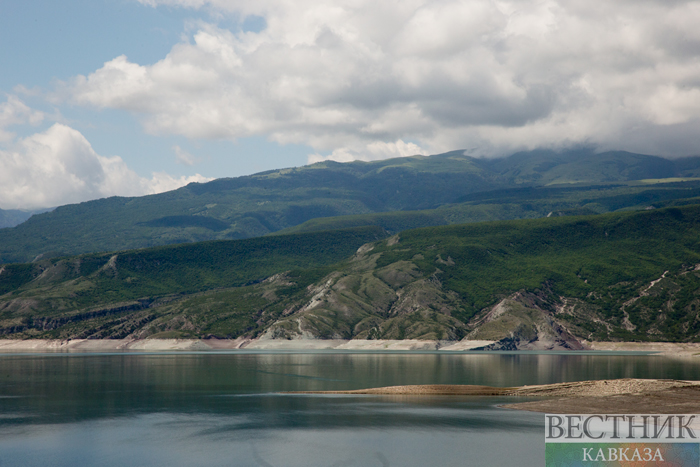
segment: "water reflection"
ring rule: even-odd
[[[0,424],[19,422],[29,416],[39,417],[47,423],[157,412],[212,413],[239,413],[245,406],[255,410],[283,410],[289,398],[259,397],[255,400],[220,397],[234,395],[275,393],[287,391],[336,390],[408,384],[479,384],[503,387],[556,382],[627,377],[652,378],[700,379],[700,365],[695,361],[674,360],[659,356],[498,354],[230,354],[88,355],[0,356]],[[294,404],[314,404],[311,399],[296,398]]]
[[[349,354],[345,353],[265,354],[81,354],[0,356],[0,465],[168,465],[306,466],[543,465],[542,415],[497,409],[500,398],[381,396],[332,396],[279,394],[285,391],[336,390],[408,384],[479,384],[503,387],[554,382],[627,377],[700,379],[700,366],[696,360],[678,360],[655,356],[520,354]]]

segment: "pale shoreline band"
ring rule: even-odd
[[[32,352],[65,351],[77,352],[84,351],[170,351],[243,350],[324,350],[393,351],[463,351],[481,348],[493,343],[493,341],[472,340],[452,341],[408,340],[338,340],[308,339],[291,340],[273,339],[213,339],[83,339],[61,340],[29,339],[22,340],[14,339],[0,339],[0,352],[15,351]],[[600,351],[632,351],[657,353],[669,356],[687,356],[700,355],[700,343],[678,343],[656,342],[641,343],[629,342],[586,342],[586,346],[591,350]]]

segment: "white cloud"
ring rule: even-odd
[[[258,33],[230,31],[202,23],[190,39],[174,46],[167,56],[153,65],[136,64],[121,55],[89,75],[77,77],[69,86],[72,99],[79,104],[127,110],[141,116],[145,128],[153,134],[175,134],[193,138],[236,138],[262,134],[277,142],[309,144],[317,151],[309,160],[371,159],[395,155],[477,147],[475,154],[491,155],[524,148],[582,143],[668,155],[694,153],[700,145],[700,64],[699,1],[619,0],[614,2],[583,0],[340,0],[325,2],[306,0],[140,0],[145,4],[209,9],[225,14],[264,16],[267,27]],[[415,141],[416,148],[401,148],[404,141]]]
[[[420,155],[427,155],[427,153],[414,143],[407,143],[401,140],[391,143],[387,143],[379,141],[375,142],[359,147],[343,148],[334,150],[329,156],[323,156],[319,154],[313,154],[308,157],[310,163],[320,162],[326,160],[331,160],[339,162],[348,162],[356,160],[368,161],[399,157],[404,157]]]
[[[686,122],[697,116],[700,105],[700,87],[693,87],[682,89],[675,85],[666,85],[658,88],[654,94],[645,102],[649,117],[652,121],[660,125],[671,125]]]
[[[202,183],[213,180],[213,178],[205,177],[198,174],[191,176],[186,176],[174,177],[164,172],[153,172],[151,180],[141,179],[145,181],[142,183],[145,187],[146,192],[143,194],[154,194],[174,190],[193,182]]]
[[[0,143],[7,143],[11,141],[15,138],[15,134],[6,130],[7,127],[26,124],[35,125],[39,124],[44,118],[44,113],[32,109],[25,104],[17,96],[9,95],[5,103],[0,103]]]
[[[44,132],[32,135],[15,143],[11,149],[0,150],[0,208],[27,208],[50,207],[116,195],[133,196],[157,193],[177,188],[191,182],[201,182],[210,180],[198,174],[194,176],[175,178],[163,173],[157,173],[149,180],[139,176],[129,168],[119,156],[105,157],[95,153],[89,142],[80,132],[65,125],[56,123]]]
[[[199,159],[180,147],[179,145],[174,145],[172,149],[175,153],[176,162],[183,165],[192,166],[197,163]]]

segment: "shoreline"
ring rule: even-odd
[[[32,339],[0,339],[0,352],[88,352],[111,351],[209,351],[236,350],[293,351],[318,350],[361,351],[425,351],[458,352],[474,350],[491,344],[495,341],[475,340],[449,341],[415,340],[334,340],[310,339],[288,340],[239,338],[235,339],[211,339],[82,339],[60,340]],[[614,352],[645,352],[669,356],[687,357],[692,356],[700,356],[700,343],[679,343],[657,342],[642,343],[634,342],[586,342],[589,351]],[[556,352],[578,352],[573,350],[569,351],[556,350]]]
[[[206,351],[239,350],[300,351],[304,350],[383,351],[463,351],[490,345],[493,341],[474,340],[470,341],[389,340],[340,340],[304,339],[295,340],[269,339],[218,339],[82,339],[60,340],[32,339],[0,339],[0,351],[45,352],[76,352],[115,351]]]

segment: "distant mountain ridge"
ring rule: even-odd
[[[34,213],[30,211],[16,210],[4,210],[0,209],[0,229],[13,227],[20,224],[30,218]]]
[[[620,152],[597,153],[585,150],[558,152],[541,150],[518,153],[503,159],[475,159],[457,151],[427,157],[418,156],[371,162],[338,163],[329,161],[302,167],[270,171],[243,177],[216,180],[202,184],[195,183],[171,192],[135,198],[115,197],[60,207],[51,212],[38,215],[13,228],[0,229],[0,263],[23,262],[60,255],[139,248],[176,243],[256,237],[292,228],[317,219],[330,219],[328,227],[335,228],[333,222],[349,222],[341,216],[354,216],[355,225],[372,224],[389,227],[363,216],[392,212],[391,220],[397,229],[475,221],[537,217],[584,208],[596,213],[613,210],[595,199],[628,196],[627,201],[619,203],[617,208],[642,208],[639,193],[650,192],[648,199],[669,199],[669,187],[625,186],[634,180],[680,178],[674,182],[700,177],[700,157],[670,160],[652,156]],[[471,195],[524,187],[550,187],[560,189],[552,199],[498,201],[469,199]],[[580,187],[603,184],[609,192],[597,193],[589,199],[580,193],[562,198],[563,187]],[[694,198],[692,181],[678,187],[670,199]]]

